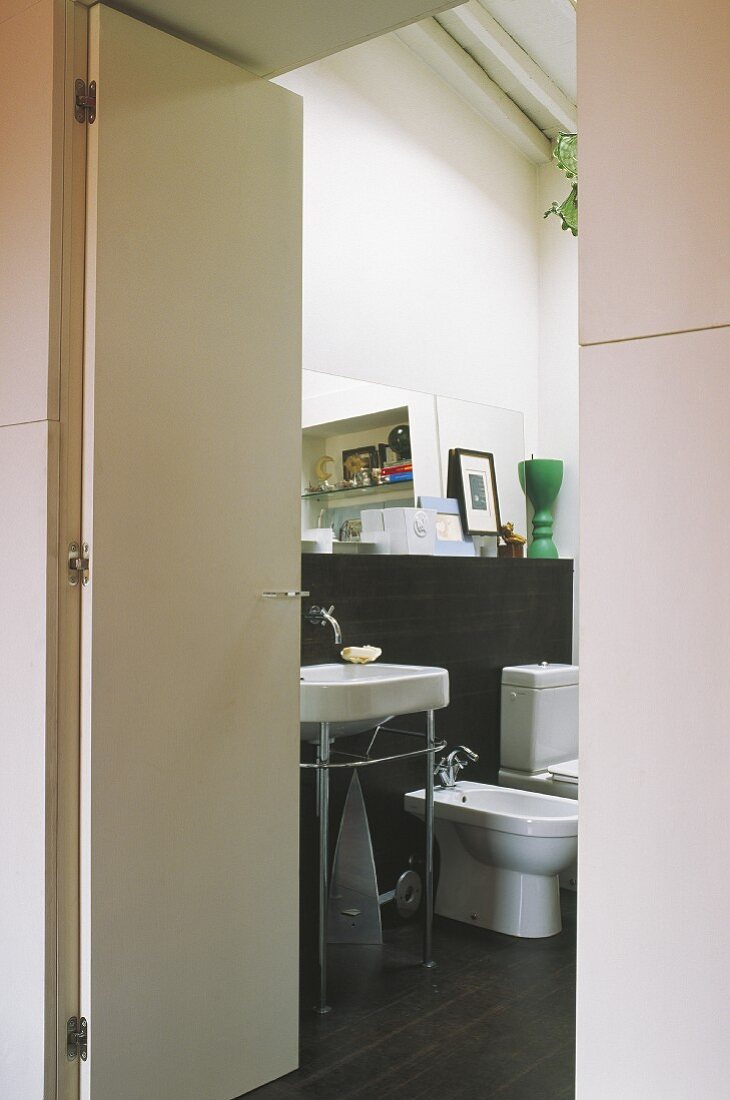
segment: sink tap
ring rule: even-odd
[[[318,625],[325,626],[326,622],[332,627],[334,634],[334,641],[336,645],[342,645],[342,634],[339,624],[332,614],[334,610],[334,604],[327,609],[314,605],[305,612],[304,617],[306,621],[314,625]]]
[[[455,787],[459,774],[468,764],[477,762],[479,758],[477,754],[467,747],[462,745],[457,747],[446,757],[442,758],[435,769],[435,777],[442,788],[450,789]]]

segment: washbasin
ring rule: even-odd
[[[338,737],[364,732],[396,715],[444,708],[449,702],[449,679],[447,670],[438,667],[376,663],[360,665],[330,663],[302,667],[300,671],[300,737],[306,741],[318,739],[322,722],[329,722],[331,736]]]

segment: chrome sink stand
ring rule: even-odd
[[[318,936],[319,996],[315,1011],[323,1016],[332,1010],[327,1001],[327,949],[329,885],[329,773],[333,769],[366,767],[423,755],[426,761],[425,806],[425,864],[423,948],[422,965],[428,969],[435,965],[432,956],[432,930],[434,903],[433,876],[434,802],[434,779],[433,756],[445,747],[446,741],[435,742],[435,712],[430,710],[426,712],[425,748],[383,757],[371,757],[368,752],[363,756],[354,756],[346,762],[332,762],[330,723],[321,722],[316,762],[299,764],[302,769],[315,769],[317,774],[316,804],[319,821],[319,913]],[[392,731],[423,737],[410,731]],[[375,738],[370,743],[371,749]]]
[[[320,1014],[330,1013],[332,1007],[327,1004],[327,917],[329,890],[329,771],[331,744],[330,739],[330,723],[324,722],[320,724],[320,737],[317,759],[319,766],[317,773],[317,812],[319,820],[319,911],[318,938],[319,992],[319,1000],[315,1010]]]

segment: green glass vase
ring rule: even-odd
[[[563,460],[547,459],[531,459],[519,463],[518,469],[520,483],[534,510],[532,540],[527,551],[527,557],[553,559],[558,557],[558,552],[553,539],[553,518],[552,509],[562,484],[563,476]]]

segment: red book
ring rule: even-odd
[[[411,460],[406,462],[385,465],[381,468],[383,475],[407,472],[412,471],[412,464]]]

